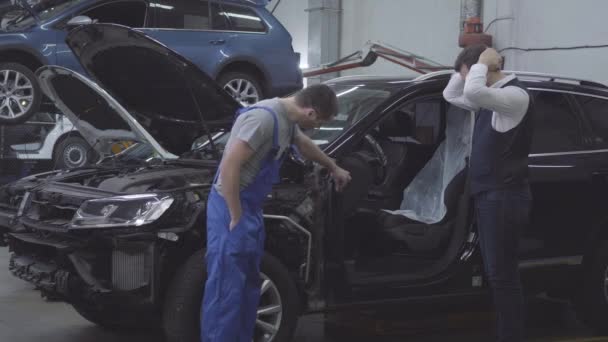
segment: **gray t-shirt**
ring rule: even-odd
[[[254,151],[250,159],[244,163],[240,175],[240,189],[242,190],[254,180],[260,169],[261,163],[268,155],[272,147],[274,127],[274,120],[272,114],[263,109],[253,109],[240,115],[236,120],[231,130],[231,135],[227,142],[225,151],[228,150],[235,139],[239,139],[247,143]],[[288,119],[287,113],[285,108],[280,102],[278,98],[274,98],[257,102],[254,106],[261,106],[268,107],[276,112],[277,115],[279,152],[277,158],[290,146],[292,139],[291,133],[297,134],[298,128],[296,124]],[[216,189],[221,195],[221,179],[217,179]]]

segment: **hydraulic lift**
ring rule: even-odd
[[[400,49],[385,43],[379,42],[369,41],[365,44],[364,48],[336,61],[315,67],[303,69],[303,77],[312,77],[324,74],[337,72],[360,67],[367,67],[376,62],[379,57],[404,67],[421,74],[425,74],[434,71],[451,69],[451,67],[446,66],[419,55]]]

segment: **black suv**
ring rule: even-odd
[[[11,231],[6,234],[11,253],[10,270],[14,275],[36,285],[44,295],[69,301],[84,318],[107,327],[147,328],[161,321],[168,341],[199,341],[200,303],[204,284],[205,211],[207,195],[236,109],[240,106],[193,64],[143,34],[115,25],[94,24],[74,30],[66,40],[94,81],[63,68],[47,66],[37,72],[44,91],[79,129],[103,158],[97,165],[31,176],[0,188],[0,225]],[[397,304],[452,299],[464,303],[487,294],[468,191],[466,174],[473,114],[450,105],[441,98],[450,73],[440,72],[413,79],[349,77],[327,82],[338,94],[340,111],[335,120],[309,134],[354,177],[343,193],[335,193],[326,170],[302,161],[294,151],[282,169],[282,182],[275,187],[265,206],[267,239],[262,266],[262,291],[255,341],[289,341],[300,314],[365,305]],[[534,203],[532,223],[521,238],[521,267],[527,295],[543,293],[575,302],[587,324],[602,331],[608,326],[608,234],[606,227],[608,196],[608,88],[600,84],[536,74],[519,73],[535,100],[536,130],[530,164]],[[126,139],[139,142],[114,157],[107,151],[113,141]]]

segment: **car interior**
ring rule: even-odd
[[[468,201],[464,200],[466,185],[466,158],[469,152],[473,117],[467,112],[450,105],[438,96],[407,103],[387,115],[362,139],[361,143],[339,160],[341,166],[351,172],[352,180],[340,196],[341,209],[344,214],[343,232],[344,252],[343,259],[351,282],[375,279],[382,275],[412,278],[427,277],[439,271],[456,256],[465,241],[469,228],[466,223],[470,211]],[[466,118],[467,122],[456,123],[451,132],[469,132],[446,135],[447,115],[456,111],[460,111],[461,118]],[[462,140],[467,134],[470,140],[459,151],[451,151],[455,140],[447,142],[448,138]],[[433,219],[426,217],[426,211],[437,202]],[[452,160],[445,157],[449,152],[453,154]]]

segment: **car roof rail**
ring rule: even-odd
[[[553,82],[566,81],[574,82],[580,85],[584,86],[588,86],[602,88],[608,88],[608,85],[596,81],[586,80],[570,77],[551,74],[530,72],[515,71],[505,70],[504,73],[511,74],[515,74],[519,78],[533,80],[533,79],[542,80]],[[455,71],[449,70],[438,71],[424,74],[414,79],[414,81],[422,81],[426,80],[439,78],[446,75],[452,74]]]
[[[342,76],[330,79],[323,82],[324,83],[331,83],[344,81],[349,80],[366,80],[382,78],[382,76],[375,75],[357,74],[355,75],[350,75]]]
[[[506,73],[513,73],[518,77],[524,79],[535,79],[548,81],[553,82],[558,81],[565,81],[574,82],[584,86],[590,86],[604,88],[608,88],[608,86],[602,83],[594,81],[589,80],[585,80],[577,78],[558,75],[551,74],[530,72],[514,71],[503,71]]]
[[[446,75],[450,75],[455,72],[452,70],[439,70],[441,71],[437,71],[424,74],[417,77],[412,81],[421,81],[439,78]]]

